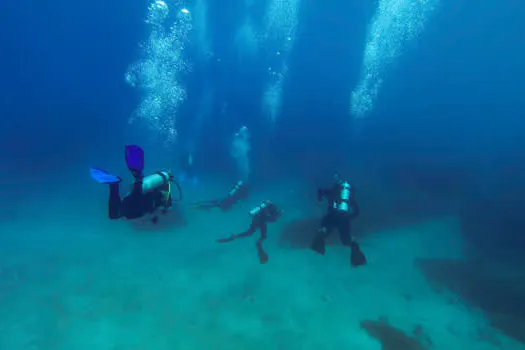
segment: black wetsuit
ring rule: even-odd
[[[318,201],[320,201],[324,198],[326,198],[328,202],[327,212],[321,220],[321,228],[320,233],[326,236],[330,235],[334,229],[337,229],[339,233],[341,242],[345,245],[349,246],[351,241],[351,223],[359,214],[359,208],[357,203],[354,198],[351,198],[349,202],[349,212],[342,212],[333,208],[333,202],[337,200],[341,189],[339,183],[331,188],[325,189],[318,189]]]
[[[362,253],[357,243],[352,239],[351,230],[351,226],[352,220],[356,218],[359,214],[359,207],[352,194],[347,201],[348,206],[346,210],[341,210],[337,208],[337,203],[341,203],[341,193],[343,189],[341,183],[338,183],[327,189],[318,189],[317,196],[318,202],[325,198],[328,200],[328,207],[327,212],[321,220],[321,226],[317,234],[312,243],[312,249],[321,254],[325,254],[325,239],[332,233],[334,229],[338,230],[342,244],[351,248],[351,261],[352,265],[357,266],[362,265],[366,263],[366,259]]]
[[[133,186],[133,188],[130,193],[121,199],[119,191],[119,183],[110,184],[109,207],[109,219],[118,219],[124,217],[128,219],[134,219],[139,218],[149,213],[153,213],[157,208],[162,207],[166,208],[170,207],[172,203],[170,195],[166,202],[166,195],[162,192],[165,190],[164,186],[148,193],[142,193],[142,183],[138,180]]]
[[[249,193],[248,186],[243,182],[239,182],[233,187],[225,198],[220,199],[216,199],[199,202],[193,204],[193,207],[199,209],[206,209],[219,208],[224,212],[228,211],[239,201],[247,198]]]
[[[277,221],[281,214],[276,205],[268,201],[266,201],[258,207],[261,209],[252,217],[252,221],[250,227],[245,231],[239,234],[234,234],[227,238],[217,240],[220,243],[230,242],[236,239],[251,236],[258,230],[260,230],[260,236],[256,243],[260,263],[263,264],[268,261],[268,256],[262,246],[263,241],[267,238],[267,224]]]

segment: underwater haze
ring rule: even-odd
[[[296,350],[342,349],[375,350],[525,349],[525,99],[522,87],[525,76],[525,6],[518,0],[175,0],[3,1],[0,5],[0,45],[2,78],[0,82],[0,350],[61,350],[276,349]]]

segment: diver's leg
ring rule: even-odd
[[[121,217],[121,209],[122,203],[119,192],[119,183],[113,183],[109,185],[110,189],[109,200],[109,218],[112,219],[117,219]]]
[[[325,255],[325,242],[326,238],[330,235],[333,230],[334,226],[333,220],[334,220],[331,214],[327,214],[322,218],[321,226],[318,230],[317,234],[311,244],[311,249],[320,254]]]
[[[235,235],[236,238],[242,238],[252,236],[256,231],[258,227],[255,223],[252,222],[252,223],[249,228],[249,229],[239,234]]]
[[[143,195],[139,192],[133,192],[133,191],[122,199],[122,203],[120,209],[120,216],[124,217],[128,219],[135,219],[139,218],[148,213],[152,212],[155,207],[154,197],[152,199],[152,193],[146,194],[148,195]]]
[[[367,258],[361,250],[359,245],[351,236],[351,220],[347,220],[345,219],[339,223],[338,230],[339,228],[340,237],[341,241],[345,246],[349,246],[351,250],[350,259],[352,266],[356,267],[367,264]]]
[[[261,234],[259,239],[257,240],[256,245],[258,253],[258,256],[261,264],[265,264],[268,260],[268,256],[267,254],[264,250],[262,245],[264,240],[266,240],[267,234],[267,225],[265,224],[261,226]]]
[[[252,235],[256,232],[257,228],[257,224],[256,226],[252,221],[252,223],[247,231],[245,231],[239,234],[232,234],[230,237],[226,238],[218,239],[217,242],[219,243],[223,243],[230,242],[236,239],[241,238],[248,237]]]
[[[351,227],[350,220],[342,219],[338,224],[338,229],[340,237],[341,243],[346,246],[350,246],[352,241],[350,231],[351,231]]]

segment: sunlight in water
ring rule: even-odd
[[[383,81],[383,76],[388,68],[403,52],[406,44],[415,40],[421,34],[428,19],[437,6],[440,0],[380,0],[376,13],[369,28],[362,66],[361,79],[351,95],[351,113],[354,118],[364,118],[373,108]]]
[[[141,101],[130,121],[140,120],[145,122],[155,135],[168,145],[172,145],[176,141],[177,135],[176,118],[179,107],[186,98],[186,92],[180,81],[181,74],[190,71],[190,65],[184,57],[184,53],[188,40],[189,34],[192,30],[192,19],[189,10],[183,8],[177,11],[174,22],[171,26],[166,24],[170,16],[169,7],[165,1],[157,0],[149,6],[146,22],[150,27],[150,33],[148,38],[141,46],[141,59],[131,64],[126,74],[126,81],[133,87],[140,89],[141,93]]]
[[[245,0],[244,7],[246,14],[242,23],[238,28],[235,37],[235,44],[239,60],[245,61],[247,59],[252,60],[257,57],[259,52],[258,41],[257,42],[258,37],[256,32],[256,28],[254,24],[254,19],[251,13],[253,12],[254,0]]]
[[[269,82],[263,96],[263,110],[269,120],[274,124],[277,118],[281,111],[282,105],[282,98],[284,79],[287,69],[286,65],[281,73],[274,72],[269,70],[270,77]]]
[[[266,47],[270,62],[268,70],[269,74],[266,90],[263,96],[262,105],[267,117],[274,124],[280,112],[282,105],[282,93],[284,81],[287,70],[287,63],[289,54],[292,50],[296,34],[298,22],[298,15],[300,4],[300,0],[273,0],[268,7],[265,19],[265,31],[261,38],[263,40],[262,45]]]

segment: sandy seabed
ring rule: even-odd
[[[457,220],[453,218],[424,222],[386,232],[369,234],[361,240],[362,250],[368,255],[369,265],[356,269],[350,267],[349,251],[341,246],[329,246],[324,257],[307,250],[290,249],[278,244],[277,236],[287,222],[312,214],[308,210],[294,207],[294,192],[275,187],[256,194],[229,213],[192,211],[183,203],[181,209],[187,219],[185,225],[169,215],[161,218],[158,225],[107,220],[105,210],[105,190],[97,190],[81,205],[75,202],[77,193],[27,204],[23,214],[0,222],[0,350],[144,350],[257,349],[316,350],[320,349],[401,350],[384,346],[361,325],[368,320],[387,323],[412,337],[417,335],[426,347],[439,350],[465,349],[480,350],[503,349],[525,349],[522,345],[493,330],[480,311],[466,306],[449,293],[436,293],[413,262],[419,258],[461,258],[462,249]],[[259,265],[254,244],[256,236],[221,246],[214,241],[218,238],[243,229],[249,224],[248,209],[266,196],[281,204],[286,211],[281,221],[270,226],[266,248],[271,260],[265,265]],[[189,190],[188,201],[205,198],[207,193],[218,194],[225,191],[222,186]],[[492,342],[480,336],[480,329],[491,334]]]

